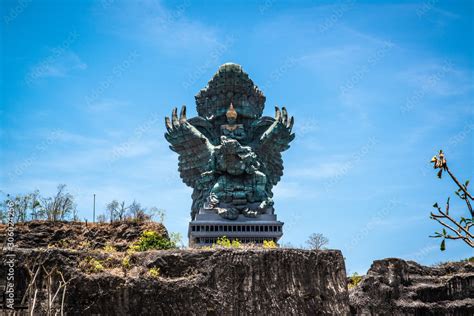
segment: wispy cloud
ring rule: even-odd
[[[106,144],[106,140],[101,138],[85,136],[85,135],[77,133],[69,132],[63,130],[58,136],[56,141],[60,142],[67,143],[71,145],[82,145],[89,146],[93,145],[93,146],[97,145],[101,146],[105,144]]]
[[[302,62],[304,62],[305,66],[308,66],[315,70],[322,70],[326,69],[331,71],[335,68],[343,67],[348,64],[350,64],[359,56],[363,55],[364,50],[361,46],[353,44],[355,45],[347,45],[328,47],[323,47],[317,50],[312,52],[308,52],[303,56],[301,58]]]
[[[48,55],[46,56],[30,68],[29,72],[25,75],[25,83],[29,85],[33,83],[36,79],[51,77],[64,77],[73,71],[78,70],[83,70],[87,68],[87,64],[81,60],[81,58],[70,48],[80,37],[79,33],[75,31],[71,31],[63,41],[58,45],[49,49]]]
[[[87,64],[81,60],[81,58],[75,53],[71,51],[67,51],[62,54],[62,56],[50,61],[48,60],[43,61],[35,65],[31,68],[28,76],[33,76],[37,78],[58,77],[65,77],[73,71],[78,70],[83,70],[87,69]]]
[[[279,183],[273,188],[273,192],[275,197],[278,197],[278,199],[287,199],[291,200],[295,198],[308,197],[308,190],[299,182],[297,182],[287,181],[286,180]],[[314,194],[311,196],[314,197]]]
[[[95,101],[97,102],[92,102],[86,106],[86,110],[95,114],[111,112],[123,110],[129,105],[129,103],[121,100],[111,99],[109,99],[105,98],[107,99],[102,99]],[[83,106],[81,103],[81,107]]]
[[[474,84],[472,80],[473,73],[469,71],[456,66],[451,60],[432,60],[411,66],[410,68],[400,72],[397,76],[398,79],[403,81],[412,87],[424,92],[428,96],[446,96],[461,95],[472,91]]]
[[[130,2],[120,2],[106,8],[104,12],[108,15],[112,13],[115,20],[111,31],[129,38],[137,39],[149,45],[156,46],[165,51],[175,54],[187,54],[191,52],[202,51],[208,51],[221,43],[219,33],[217,29],[206,24],[197,19],[192,19],[187,16],[187,12],[191,4],[190,0],[184,0],[173,5],[165,6],[157,1],[141,1],[140,5]],[[123,12],[130,12],[124,16]]]
[[[315,165],[308,163],[306,167],[301,167],[297,168],[289,169],[286,173],[292,177],[304,179],[311,179],[315,180],[322,179],[329,179],[338,176],[347,166],[347,162],[323,162]]]

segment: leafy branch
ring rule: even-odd
[[[446,249],[445,239],[458,240],[463,240],[468,245],[474,248],[474,236],[470,231],[471,227],[474,226],[474,213],[471,202],[473,200],[473,196],[468,191],[469,179],[463,184],[461,184],[448,168],[447,161],[442,150],[440,150],[438,155],[434,156],[431,161],[434,165],[434,169],[439,169],[437,174],[438,178],[442,178],[443,171],[447,172],[451,178],[459,188],[455,193],[461,200],[465,201],[470,214],[471,218],[460,217],[462,218],[458,221],[450,215],[450,198],[447,199],[445,210],[443,211],[437,202],[432,206],[436,209],[435,213],[431,212],[430,218],[438,222],[443,226],[443,230],[440,232],[435,232],[435,235],[429,237],[436,238],[443,238],[439,248],[443,251]]]

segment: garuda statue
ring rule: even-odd
[[[165,117],[166,129],[165,138],[171,144],[170,148],[179,155],[179,171],[183,182],[194,189],[192,196],[193,201],[191,214],[192,220],[200,212],[215,212],[227,219],[235,219],[241,214],[248,217],[256,217],[260,214],[273,214],[272,188],[278,183],[283,173],[282,152],[289,148],[289,143],[296,137],[292,130],[294,119],[289,117],[285,107],[275,109],[275,118],[262,116],[265,101],[265,97],[239,65],[227,63],[221,66],[205,88],[195,95],[198,117],[187,119],[185,105],[181,109],[179,118],[176,107],[172,112],[171,118]]]

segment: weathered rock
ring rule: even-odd
[[[17,271],[17,278],[20,282],[16,289],[24,291],[31,277],[26,271],[26,266],[35,274],[33,266],[44,265],[48,271],[54,267],[63,273],[66,280],[71,280],[67,287],[65,298],[64,311],[69,315],[266,315],[309,315],[332,314],[343,315],[349,312],[345,267],[341,252],[334,250],[316,251],[285,249],[209,250],[190,250],[152,251],[132,254],[131,267],[126,276],[112,266],[118,261],[113,258],[116,254],[55,249],[18,249],[15,254],[19,264]],[[35,311],[41,314],[45,312],[46,285],[47,281],[43,273],[39,273],[36,284],[39,289]],[[80,262],[90,255],[104,264],[105,270],[98,273],[86,273],[79,268]],[[160,271],[160,277],[149,276],[149,269],[157,267]],[[59,282],[59,275],[53,274],[53,285]],[[55,309],[60,310],[60,300],[56,300]],[[4,275],[5,267],[1,266],[0,275]],[[17,297],[24,295],[17,292]]]
[[[58,221],[54,222],[50,221],[31,221],[29,222],[15,224],[15,246],[18,248],[33,248],[50,247],[76,249],[92,249],[103,248],[106,244],[110,244],[120,250],[124,250],[141,235],[143,231],[148,230],[155,231],[168,239],[168,234],[166,229],[162,224],[153,222],[135,222],[131,221],[107,223],[91,223]],[[0,224],[0,244],[3,244],[6,230],[5,225]]]
[[[474,315],[474,262],[453,262],[434,267],[428,267],[420,265],[412,261],[406,261],[394,258],[387,259],[374,261],[366,276],[363,277],[359,285],[349,290],[350,295],[351,313],[361,315]]]

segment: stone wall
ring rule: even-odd
[[[458,262],[448,263],[433,267],[422,266],[412,261],[406,261],[395,258],[376,260],[357,287],[350,289],[350,295],[351,313],[359,315],[467,315],[474,315],[474,262]]]
[[[285,249],[215,250],[190,250],[152,251],[133,254],[130,260],[130,268],[125,276],[119,267],[121,261],[115,259],[119,255],[94,251],[88,252],[59,249],[21,249],[16,252],[19,265],[17,269],[19,289],[24,289],[40,263],[49,271],[56,267],[69,282],[65,295],[64,311],[69,315],[282,315],[348,314],[349,309],[345,267],[341,252],[333,250],[315,251]],[[37,278],[36,286],[38,290],[35,312],[45,314],[47,277],[41,272]],[[105,270],[97,273],[83,272],[80,267],[82,262],[91,256],[104,264]],[[160,276],[150,276],[150,268],[159,268]],[[60,300],[56,300],[54,306],[56,311],[60,311]],[[53,285],[60,281],[59,275],[53,275]],[[5,269],[2,265],[0,274],[4,275]],[[30,275],[25,271],[26,267],[31,270]]]

